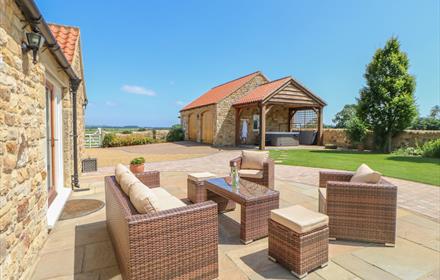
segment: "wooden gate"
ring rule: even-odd
[[[195,115],[194,113],[190,115],[188,119],[188,137],[190,141],[197,141],[197,124],[196,113]]]
[[[212,144],[213,140],[213,119],[212,112],[210,111],[206,111],[202,113],[202,121],[201,125],[202,133],[202,143]]]

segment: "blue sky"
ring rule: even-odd
[[[325,123],[329,124],[335,113],[348,103],[354,103],[360,89],[364,84],[363,73],[376,49],[382,47],[390,36],[398,36],[402,48],[409,56],[411,65],[410,72],[416,76],[417,86],[415,94],[421,115],[426,115],[432,106],[440,103],[440,5],[438,0],[310,1],[277,0],[271,1],[190,1],[110,1],[98,1],[82,0],[71,1],[37,0],[38,5],[48,22],[77,26],[81,28],[82,45],[89,104],[86,115],[86,123],[90,125],[117,125],[168,126],[178,122],[178,112],[184,105],[216,85],[261,69],[271,80],[290,74],[328,102],[325,111]]]

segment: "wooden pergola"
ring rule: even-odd
[[[259,112],[260,126],[259,124],[260,149],[265,150],[266,134],[266,117],[269,111],[275,106],[280,105],[288,108],[288,113],[285,117],[288,124],[288,131],[292,131],[291,120],[295,113],[302,110],[313,110],[317,116],[317,143],[322,144],[323,118],[323,108],[327,105],[324,101],[291,77],[287,77],[260,86],[255,89],[245,96],[233,104],[235,111],[235,142],[237,146],[240,141],[240,118],[242,110],[246,108],[256,108]]]

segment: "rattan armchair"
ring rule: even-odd
[[[246,177],[245,179],[265,186],[271,189],[274,189],[274,162],[272,159],[268,158],[263,164],[263,177],[261,178],[250,178]],[[235,163],[239,170],[241,167],[242,157],[240,156],[230,161],[230,166],[232,167]]]
[[[211,201],[181,207],[149,214],[139,214],[130,202],[129,198],[123,192],[116,181],[114,176],[106,176],[105,181],[106,211],[107,228],[112,241],[121,273],[124,279],[213,279],[218,277],[218,229],[217,204]],[[141,181],[150,187],[156,187],[160,186],[159,172],[149,172],[136,175]]]
[[[392,245],[395,244],[396,232],[397,188],[396,186],[383,179],[377,184],[354,183],[349,181],[354,173],[348,172],[320,171],[319,187],[324,189],[320,189],[319,196],[319,211],[329,216],[329,236],[332,238],[363,241],[388,244]]]

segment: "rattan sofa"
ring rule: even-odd
[[[383,179],[377,184],[354,183],[349,181],[355,173],[349,172],[321,171],[319,175],[319,211],[329,216],[329,237],[331,238],[364,241],[391,245],[395,245],[396,231],[397,188],[398,187]]]
[[[112,241],[121,273],[124,279],[213,279],[218,277],[218,227],[217,204],[211,201],[181,207],[149,214],[139,214],[130,202],[129,198],[120,188],[114,176],[106,176],[105,181],[106,213],[107,228]],[[136,175],[144,184],[152,188],[160,186],[160,172],[147,172]]]
[[[271,189],[274,189],[274,162],[272,159],[268,158],[263,164],[263,177],[261,178],[256,178],[244,177],[246,180],[260,184],[265,186]],[[232,167],[235,163],[239,170],[241,167],[242,157],[240,156],[230,161],[230,166]]]

